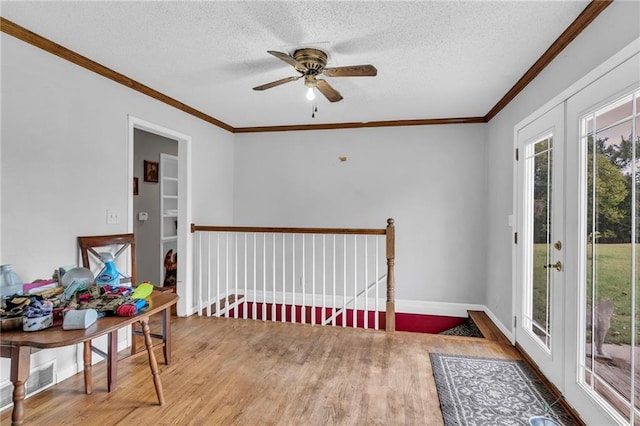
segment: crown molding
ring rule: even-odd
[[[379,121],[367,122],[333,123],[321,124],[243,127],[236,128],[139,82],[41,36],[0,16],[0,31],[111,80],[148,96],[202,120],[232,133],[250,133],[340,129],[430,125],[487,123],[503,109],[553,61],[555,57],[575,39],[603,11],[611,4],[614,0],[592,0],[580,14],[516,83],[484,117],[447,118]]]
[[[559,53],[563,50],[603,11],[614,1],[612,0],[592,0],[580,14],[529,69],[516,83],[485,116],[487,123],[492,119],[508,104],[548,66]]]
[[[233,133],[233,127],[177,100],[92,60],[33,32],[0,16],[0,31],[77,65],[127,87],[157,100],[228,131]]]
[[[486,123],[485,117],[467,117],[465,118],[450,118],[428,119],[402,120],[364,122],[329,123],[325,124],[299,125],[268,126],[256,127],[247,127],[235,128],[234,133],[280,132],[289,131],[323,130],[344,129],[361,128],[384,127],[409,126],[430,125]]]

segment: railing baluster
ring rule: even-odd
[[[267,233],[263,233],[263,243],[262,270],[263,274],[262,281],[262,296],[263,300],[262,305],[262,321],[266,321],[267,317],[266,296],[266,237]]]
[[[337,307],[336,304],[336,236],[337,235],[333,234],[333,246],[332,251],[333,249],[332,258],[332,286],[333,290],[332,299],[332,308],[331,310],[332,314],[332,326],[336,326],[336,320],[335,315]]]
[[[282,295],[281,300],[282,298],[281,311],[281,322],[286,322],[286,289],[285,285],[286,281],[286,264],[285,260],[286,252],[285,248],[286,246],[285,234],[283,232],[282,237]]]
[[[368,248],[369,238],[366,236],[364,236],[364,286],[365,290],[364,295],[364,328],[367,329],[369,328],[368,315],[369,311],[368,306],[368,282],[369,284],[368,277]]]
[[[206,289],[207,287],[206,308],[206,316],[212,316],[212,311],[211,307],[212,303],[212,299],[211,292],[212,294],[211,275],[211,269],[212,271],[211,264],[211,235],[207,233],[207,282]],[[201,303],[198,309],[202,309]]]
[[[324,325],[326,317],[326,247],[325,236],[323,233],[322,238],[322,299],[321,324]]]
[[[256,249],[257,245],[256,234],[254,231],[253,236],[253,291],[254,295],[252,303],[252,319],[257,320],[257,261],[257,253]]]
[[[316,323],[316,301],[315,297],[316,293],[316,266],[315,268],[316,262],[315,263],[316,255],[316,244],[315,233],[312,236],[312,294],[312,300],[311,323],[314,327]]]
[[[222,312],[222,309],[220,309],[220,235],[219,231],[216,235],[216,295],[215,293],[216,299],[216,310],[215,315],[220,318],[220,312]]]
[[[275,234],[271,234],[272,238],[272,309],[271,307],[272,322],[276,322],[276,262],[276,253]]]
[[[347,313],[348,315],[347,308],[347,248],[346,243],[347,235],[343,235],[343,301],[342,308],[343,306],[342,319],[342,327],[347,327]]]
[[[353,313],[352,317],[353,323],[353,328],[357,328],[357,275],[358,277],[357,270],[357,235],[354,235],[354,268],[353,266],[354,271],[353,288],[354,292],[353,305]]]
[[[296,288],[295,290],[296,284],[296,270],[295,266],[296,262],[295,255],[296,252],[295,247],[295,234],[292,234],[292,295],[291,318],[291,323],[296,323]]]
[[[228,310],[229,302],[229,244],[229,233],[226,233],[225,237],[225,298],[224,296],[225,302],[223,310],[224,311],[224,315],[227,319],[229,316]]]
[[[243,319],[247,319],[248,314],[247,313],[247,299],[248,295],[247,288],[247,234],[245,231],[244,235],[243,258],[244,274],[243,272],[244,280],[243,303],[242,302],[243,308]]]
[[[197,272],[196,277],[197,275],[196,286],[197,292],[199,296],[198,299],[198,315],[201,316],[202,314],[202,265],[202,246],[201,248],[202,242],[202,236],[199,234],[196,243],[197,251],[200,255],[196,256],[197,262],[197,269],[196,267]]]
[[[302,236],[302,299],[301,322],[302,324],[306,324],[306,255],[305,250],[306,246],[305,241],[305,233]]]
[[[234,318],[238,319],[238,234],[235,232],[234,237],[234,298],[233,302],[234,306]],[[229,307],[226,308],[229,309]]]
[[[376,237],[375,240],[376,244],[375,249],[375,275],[376,279],[375,292],[375,308],[374,313],[375,311],[374,326],[375,330],[379,330],[379,311],[378,307],[379,295],[379,253],[379,237]]]

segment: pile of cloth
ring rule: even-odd
[[[108,285],[100,286],[93,284],[76,288],[69,300],[67,307],[70,309],[93,309],[97,311],[100,316],[134,316],[148,306],[147,298],[153,289],[153,285],[149,283],[142,283],[136,288],[124,286],[114,286]]]
[[[99,317],[110,316],[133,317],[149,306],[147,299],[154,287],[151,283],[145,282],[136,287],[104,285],[97,285],[93,283],[82,283],[64,288],[59,287],[40,294],[26,295],[17,294],[4,299],[5,306],[0,308],[0,320],[23,317],[25,330],[37,330],[62,324],[66,312],[72,310],[94,309]]]

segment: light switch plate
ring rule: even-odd
[[[118,224],[119,222],[119,212],[114,210],[107,210],[107,216],[106,223],[109,224]]]

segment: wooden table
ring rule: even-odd
[[[22,425],[24,416],[24,402],[26,391],[25,385],[30,373],[30,357],[31,353],[44,349],[56,348],[80,343],[84,343],[84,368],[85,390],[89,395],[92,391],[91,366],[91,340],[104,335],[108,336],[108,351],[106,355],[108,368],[108,391],[116,390],[117,382],[117,331],[135,323],[140,323],[143,329],[145,344],[154,385],[160,406],[164,404],[164,398],[156,359],[154,354],[148,322],[151,315],[162,313],[166,327],[165,356],[167,363],[170,358],[170,308],[178,301],[178,296],[174,293],[154,291],[148,299],[150,307],[135,317],[105,317],[98,319],[90,328],[79,330],[63,330],[61,326],[54,327],[39,331],[25,332],[20,330],[3,332],[0,336],[0,356],[11,359],[10,379],[14,386],[13,397],[12,425]]]

